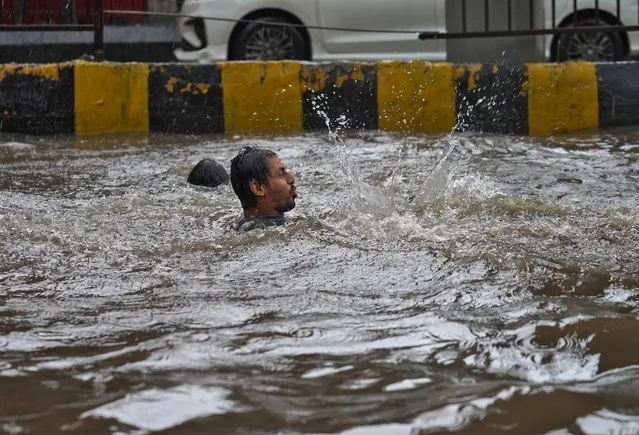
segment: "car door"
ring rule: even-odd
[[[323,43],[326,51],[331,54],[342,55],[357,59],[378,58],[398,59],[405,58],[428,58],[434,60],[445,60],[444,43],[440,40],[419,40],[417,36],[419,31],[445,31],[445,19],[444,0],[317,0],[319,22],[321,26],[354,29],[402,30],[409,33],[355,32],[340,30],[322,30]]]

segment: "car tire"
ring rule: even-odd
[[[557,41],[557,60],[561,62],[566,61],[612,62],[622,60],[625,56],[623,39],[618,32],[602,32],[590,33],[579,32],[562,34]],[[596,26],[605,26],[610,24],[602,20],[590,19],[580,19],[568,25],[577,27]]]
[[[250,23],[242,28],[232,47],[230,55],[231,60],[251,60],[255,61],[278,60],[309,60],[307,44],[299,28],[285,25],[290,23],[284,19],[276,17],[263,17],[256,20],[260,23]],[[271,21],[274,25],[264,24]]]

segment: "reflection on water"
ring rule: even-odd
[[[514,137],[457,135],[439,137],[333,132],[289,138],[113,137],[38,139],[14,137],[0,138],[0,433],[256,433],[429,434],[433,433],[594,434],[639,432],[639,322],[636,303],[639,286],[637,167],[639,136],[633,132],[538,140]],[[230,186],[210,189],[186,185],[187,172],[203,157],[213,157],[227,166],[233,155],[248,142],[275,149],[296,174],[301,195],[290,226],[240,235],[230,231],[241,210]]]

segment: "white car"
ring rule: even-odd
[[[321,61],[332,60],[372,61],[377,60],[418,59],[432,61],[446,61],[446,38],[420,40],[416,37],[419,31],[446,33],[446,0],[185,0],[181,7],[177,26],[182,39],[181,47],[174,52],[178,60],[203,63],[228,60],[266,60],[289,59]],[[639,44],[639,34],[621,31],[617,33],[577,33],[543,36],[546,58],[550,61],[576,60],[609,61],[620,60],[635,52]],[[620,20],[617,16],[617,0],[599,0],[599,12],[594,12],[595,0],[577,0],[578,10],[574,13],[573,0],[555,0],[555,27],[606,25],[637,25],[637,0],[620,0]],[[543,0],[544,4],[545,28],[552,28],[552,0]],[[346,29],[362,29],[366,31],[357,32]]]

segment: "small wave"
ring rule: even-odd
[[[577,418],[575,424],[585,435],[614,434],[628,434],[639,433],[639,416],[635,415],[628,415],[610,410],[604,408],[582,417]]]
[[[339,367],[328,367],[313,369],[308,371],[301,376],[304,379],[314,379],[328,376],[347,371],[351,370],[354,368],[351,364],[347,366]]]
[[[11,141],[9,142],[0,142],[0,150],[4,150],[18,152],[35,151],[36,146],[31,144],[20,142]]]
[[[155,431],[166,430],[196,419],[216,415],[247,411],[246,407],[240,408],[237,403],[229,399],[230,391],[219,387],[211,387],[192,385],[182,385],[182,386],[166,389],[155,388],[129,394],[124,398],[83,413],[79,418],[83,419],[94,418],[111,419],[147,431]]]

